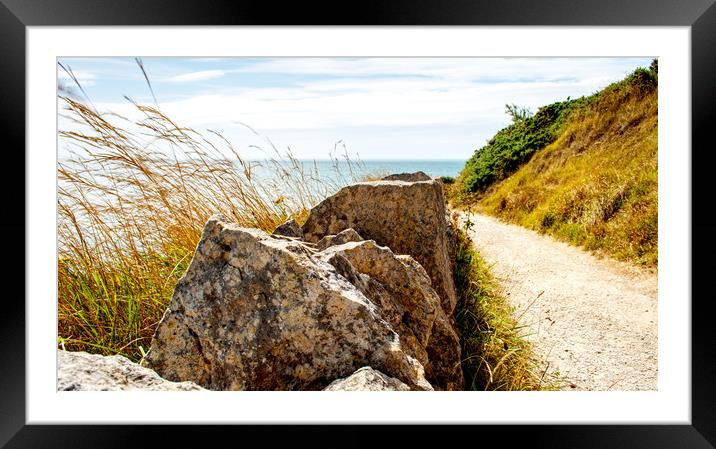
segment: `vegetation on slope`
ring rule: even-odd
[[[464,192],[479,192],[495,182],[506,178],[531,157],[535,152],[553,141],[556,137],[565,116],[576,106],[585,100],[581,99],[554,103],[539,109],[537,113],[532,115],[526,110],[516,112],[514,106],[508,105],[507,112],[512,116],[513,124],[501,130],[481,149],[472,156],[467,162],[459,177],[459,181]]]
[[[519,120],[501,131],[469,160],[451,190],[451,198],[456,205],[477,204],[482,211],[592,250],[602,251],[618,259],[655,267],[658,261],[657,208],[658,174],[657,165],[658,103],[657,90],[658,68],[655,60],[649,69],[638,69],[626,78],[591,96],[547,106],[532,117]],[[534,121],[542,111],[560,110],[553,120]]]

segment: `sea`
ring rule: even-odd
[[[318,201],[337,192],[341,187],[358,182],[379,179],[391,174],[422,172],[432,177],[457,177],[465,164],[465,160],[441,159],[398,160],[384,159],[364,160],[360,159],[306,160],[297,160],[258,160],[248,161],[252,167],[252,178],[264,187],[261,194],[265,194],[267,200],[273,201],[280,197],[290,202],[295,197],[302,201],[307,197],[312,201]],[[300,192],[295,191],[297,185],[301,185]]]
[[[432,177],[456,177],[460,172],[465,164],[465,160],[368,160],[362,162],[366,174],[378,173],[382,174],[411,173],[421,171]]]
[[[266,180],[266,185],[271,185],[271,194],[291,196],[291,184],[271,182],[283,177],[277,176],[276,164],[280,164],[286,172],[292,174],[303,173],[310,182],[305,183],[304,188],[315,197],[324,197],[334,193],[341,187],[357,182],[369,179],[378,179],[391,174],[410,173],[421,171],[432,177],[457,177],[465,164],[465,160],[452,160],[444,159],[396,160],[384,159],[378,160],[346,159],[335,159],[331,160],[294,160],[276,161],[272,164],[268,164],[264,161],[254,161],[253,177],[261,183]],[[297,164],[302,166],[297,170]]]
[[[421,171],[432,177],[456,177],[460,172],[465,164],[465,160],[441,159],[429,160],[425,159],[415,160],[398,160],[383,159],[379,160],[363,160],[347,162],[342,160],[335,161],[333,160],[302,160],[301,163],[310,168],[315,166],[319,172],[328,174],[335,171],[335,164],[338,164],[339,171],[344,173],[348,171],[352,170],[356,177],[371,176],[385,176],[390,174],[405,173],[412,173]]]

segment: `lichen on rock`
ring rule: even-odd
[[[380,246],[370,240],[333,246],[320,253],[320,257],[335,266],[339,273],[347,279],[380,308],[384,317],[400,336],[404,350],[423,364],[426,370],[426,377],[433,387],[450,390],[462,389],[464,382],[460,365],[460,346],[458,337],[440,304],[440,298],[432,287],[430,279],[422,266],[409,255],[395,255],[390,248]]]
[[[358,370],[346,378],[337,379],[327,386],[323,391],[410,391],[409,387],[399,380],[388,376],[370,367],[363,367]]]
[[[277,227],[273,232],[272,236],[279,236],[295,238],[303,238],[303,232],[300,225],[292,218]]]
[[[204,389],[192,382],[174,382],[163,379],[155,372],[139,365],[120,355],[105,356],[83,352],[73,352],[61,350],[56,353],[58,358],[57,385],[57,391],[103,391],[126,390],[179,391],[195,391]]]
[[[379,245],[389,247],[394,253],[410,255],[421,264],[430,277],[434,288],[440,297],[444,311],[449,315],[453,313],[457,300],[452,275],[445,208],[442,184],[439,180],[431,180],[408,182],[397,180],[364,182],[350,185],[324,200],[311,210],[302,228],[305,241],[316,243],[328,235],[335,235],[346,229],[351,228],[364,238],[376,241]]]
[[[171,381],[191,381],[211,390],[282,390],[365,389],[459,390],[465,386],[460,363],[460,346],[453,315],[456,299],[452,278],[455,236],[447,221],[441,182],[421,173],[395,175],[386,180],[350,185],[313,208],[302,228],[293,219],[277,228],[271,236],[260,230],[243,228],[218,216],[208,219],[189,267],[176,286],[170,305],[158,326],[149,351],[141,363]]]
[[[299,242],[272,238],[260,230],[242,228],[219,217],[212,217],[207,223],[190,266],[177,285],[169,307],[158,327],[150,349],[142,364],[155,370],[169,380],[191,380],[209,389],[220,390],[299,390],[322,389],[334,379],[347,376],[364,365],[372,366],[416,389],[433,389],[425,379],[423,366],[403,350],[399,336],[383,317],[379,308],[328,263],[313,256],[312,250]]]
[[[340,245],[349,242],[358,242],[364,240],[353,228],[349,228],[342,231],[335,235],[328,235],[324,237],[316,243],[316,249],[320,251],[324,250],[332,246]]]

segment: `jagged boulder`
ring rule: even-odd
[[[384,180],[392,181],[390,180],[411,182],[422,181],[428,181],[433,179],[422,171],[419,171],[414,173],[409,173],[391,174],[381,179]]]
[[[377,245],[375,241],[369,240],[329,247],[321,253],[321,257],[336,267],[337,271],[380,308],[382,314],[394,330],[399,334],[403,349],[425,367],[426,377],[433,387],[449,390],[463,389],[464,384],[460,361],[460,346],[458,337],[440,304],[440,298],[432,287],[431,281],[423,267],[409,255],[395,255],[390,248]]]
[[[126,390],[186,391],[199,390],[204,390],[192,382],[174,382],[163,379],[155,372],[139,365],[120,355],[106,356],[91,354],[84,352],[72,352],[59,350],[58,354],[57,391],[93,391]]]
[[[394,253],[410,255],[424,267],[432,281],[432,285],[440,297],[444,312],[451,316],[457,301],[453,280],[450,260],[447,224],[442,184],[439,180],[428,179],[424,181],[385,180],[359,183],[345,187],[334,195],[325,199],[310,211],[308,218],[302,227],[305,241],[315,243],[328,235],[334,235],[351,227],[363,238],[374,240],[380,245],[390,247]]]
[[[395,256],[388,247],[381,247],[372,241],[352,242],[337,246],[333,246],[322,252],[322,257],[336,268],[339,273],[354,285],[380,309],[382,315],[400,337],[402,348],[425,366],[428,361],[426,349],[436,312],[440,307],[439,298],[431,287],[429,278],[418,264],[413,265],[408,262],[409,256]]]
[[[320,251],[324,250],[329,247],[343,244],[349,242],[358,242],[364,240],[353,228],[348,228],[335,235],[329,235],[324,237],[316,243],[316,249]]]
[[[369,367],[363,367],[348,377],[336,380],[323,390],[328,391],[410,391],[409,387],[399,380],[386,375]]]
[[[328,263],[316,257],[314,251],[297,241],[273,238],[261,231],[227,223],[222,217],[212,217],[207,223],[190,265],[176,287],[170,304],[156,331],[149,352],[141,363],[170,380],[189,380],[212,390],[316,390],[324,388],[335,379],[347,376],[364,366],[370,366],[400,380],[413,389],[433,389],[425,379],[423,365],[403,350],[399,336],[382,316],[379,308]]]

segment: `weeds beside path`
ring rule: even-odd
[[[468,233],[481,254],[492,266],[492,273],[504,289],[504,295],[515,308],[518,321],[529,328],[527,337],[533,344],[537,355],[543,359],[548,375],[560,380],[561,388],[568,390],[655,390],[657,386],[657,274],[655,269],[642,269],[609,259],[599,259],[580,249],[518,226],[504,223],[494,218],[478,214],[460,213],[460,219],[463,224],[468,216],[473,225]]]

